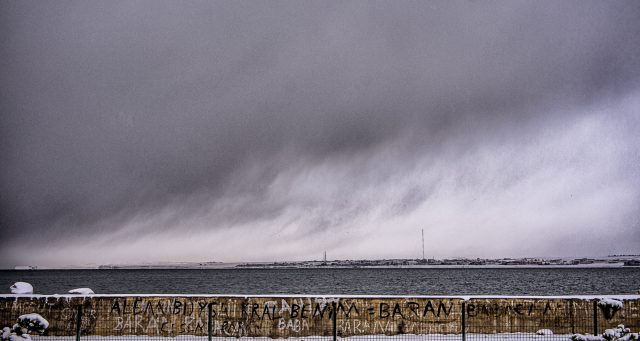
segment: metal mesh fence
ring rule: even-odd
[[[623,325],[631,331],[636,333],[640,332],[640,300],[626,300],[622,303],[618,303],[616,300],[608,299],[603,299],[592,302],[594,314],[593,322],[597,327],[597,332],[602,333],[609,329],[613,329],[620,325]]]
[[[461,340],[462,300],[455,298],[406,298],[398,300],[392,300],[370,298],[366,299],[345,299],[340,302],[345,308],[344,314],[338,308],[337,323],[337,336],[343,338],[351,340],[383,341],[396,340]]]
[[[640,327],[640,300],[545,298],[477,298],[379,297],[328,298],[300,297],[257,297],[129,296],[125,297],[103,296],[69,297],[35,296],[0,298],[0,328],[4,328],[1,339],[15,341],[54,341],[109,341],[143,340],[156,341],[179,340],[208,341],[232,339],[290,339],[294,340],[407,341],[431,340],[438,341],[524,340],[554,341],[559,340],[589,341],[637,340]],[[50,325],[42,332],[15,327],[21,316],[33,313],[41,315]]]
[[[465,337],[473,339],[490,337],[494,339],[494,335],[514,340],[528,339],[545,340],[555,340],[559,339],[568,340],[573,334],[587,334],[593,332],[593,311],[589,313],[590,302],[586,301],[565,299],[522,299],[518,300],[504,299],[472,299],[464,303],[465,317]]]
[[[31,297],[21,298],[0,298],[0,328],[3,329],[2,340],[19,341],[27,341],[31,338],[36,340],[45,338],[49,340],[70,341],[77,339],[77,301],[69,299],[57,299],[45,300]],[[19,317],[34,313],[41,315],[48,323],[48,327],[42,332],[34,330],[30,330],[27,323],[19,324]]]

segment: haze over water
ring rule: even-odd
[[[72,288],[89,287],[99,294],[196,294],[219,295],[241,294],[246,295],[288,294],[349,295],[600,295],[637,294],[640,289],[640,267],[635,267],[621,268],[456,268],[368,269],[364,268],[346,269],[232,269],[110,270],[54,270],[20,271],[8,270],[0,271],[0,286],[7,293],[12,282],[23,281],[31,283],[36,294],[64,294]]]

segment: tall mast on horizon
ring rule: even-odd
[[[424,242],[424,229],[421,230],[422,234],[422,257],[423,261],[425,259]]]

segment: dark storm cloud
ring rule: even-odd
[[[1,6],[1,171],[2,247],[46,238],[64,246],[65,241],[101,236],[107,244],[156,232],[218,230],[251,226],[274,229],[273,239],[288,228],[319,234],[370,215],[385,201],[376,194],[376,186],[425,166],[420,159],[446,165],[429,180],[404,183],[388,214],[405,216],[434,196],[447,173],[456,173],[458,185],[474,189],[488,175],[460,162],[466,152],[510,146],[506,163],[523,156],[517,152],[549,129],[573,128],[591,106],[619,101],[638,89],[640,77],[640,20],[640,5],[636,2],[352,2],[300,1],[284,2],[60,2],[4,2]],[[604,178],[632,179],[637,172],[638,149],[629,151]],[[637,127],[637,110],[624,109],[624,114],[615,114],[617,127]],[[525,170],[503,176],[497,193],[531,175]],[[287,188],[305,188],[305,173],[313,182],[304,196],[291,195]],[[637,225],[637,211],[632,211],[619,225]],[[632,130],[617,136],[631,145]],[[193,222],[200,216],[215,219],[207,224]],[[322,192],[339,184],[341,190]],[[638,202],[637,190],[630,200]]]

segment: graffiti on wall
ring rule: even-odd
[[[397,298],[358,297],[341,299],[306,297],[175,297],[130,296],[125,297],[96,296],[83,298],[38,297],[32,298],[0,298],[0,318],[6,326],[20,314],[38,312],[50,321],[49,335],[73,335],[78,321],[78,306],[83,306],[80,319],[82,333],[86,335],[143,335],[154,336],[207,335],[209,327],[213,336],[226,337],[263,336],[277,338],[332,335],[335,313],[335,328],[339,336],[394,334],[462,334],[462,313],[466,320],[466,332],[478,333],[531,332],[544,328],[550,328],[559,333],[589,332],[593,326],[587,323],[592,320],[592,302],[584,300],[557,299],[475,298],[465,301],[459,298]],[[632,306],[637,306],[638,301],[631,301]],[[615,318],[624,319],[622,314]]]
[[[455,332],[455,323],[459,316],[453,316],[454,306],[453,300],[408,299],[404,300],[348,299],[337,300],[322,298],[233,298],[212,300],[202,299],[117,298],[112,301],[107,313],[108,324],[113,327],[113,331],[128,334],[161,335],[206,335],[208,328],[207,321],[210,313],[212,320],[212,335],[217,336],[256,336],[260,335],[277,336],[331,335],[333,314],[336,313],[336,327],[339,335],[352,335],[414,333],[435,329],[433,322],[437,320],[437,332]]]

